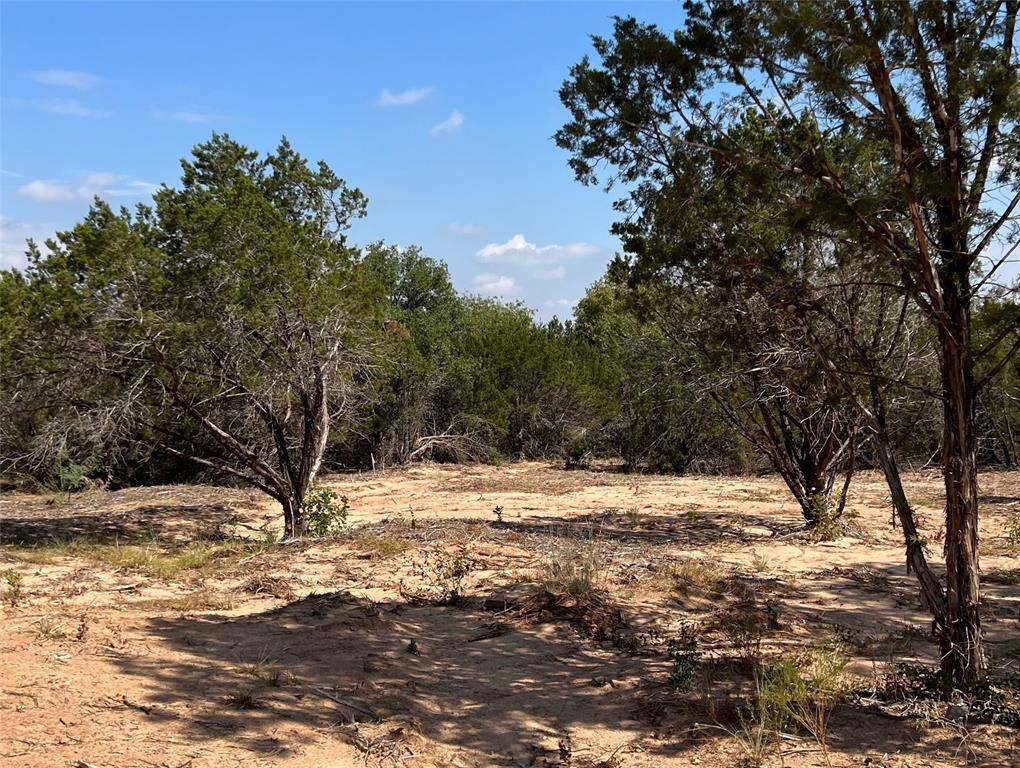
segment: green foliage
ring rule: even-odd
[[[677,635],[668,639],[667,644],[667,656],[671,663],[670,672],[670,682],[672,686],[681,691],[689,691],[693,687],[701,668],[701,653],[699,649],[696,627],[690,624],[683,624]]]
[[[1005,531],[1008,544],[1015,549],[1020,549],[1020,512],[1013,512],[1007,519],[1005,523]]]
[[[605,277],[591,287],[577,307],[576,335],[590,344],[602,357],[595,382],[605,397],[600,427],[586,435],[595,452],[621,456],[629,467],[663,471],[736,471],[749,468],[745,441],[726,426],[715,405],[708,399],[689,358],[680,356],[670,338],[671,328],[645,311],[646,305],[658,303],[649,286],[629,287],[623,263],[612,264]]]
[[[53,472],[53,479],[50,486],[53,490],[66,493],[78,492],[87,488],[91,470],[89,466],[71,461],[58,463]]]
[[[843,534],[843,522],[837,514],[840,506],[840,500],[819,492],[812,497],[812,522],[811,531],[813,538],[819,541],[834,541]]]
[[[755,668],[755,692],[738,712],[739,728],[730,731],[744,750],[747,765],[760,767],[777,748],[781,734],[793,726],[807,731],[827,754],[828,720],[833,711],[846,697],[846,687],[843,672],[847,663],[845,651],[838,644],[817,648],[797,658],[784,658],[766,666]]]
[[[979,450],[985,462],[1014,467],[1020,463],[1020,355],[1014,347],[1020,343],[1020,303],[1006,291],[999,289],[980,301],[973,314],[973,335],[975,344],[988,352],[981,356],[977,369],[977,376],[988,379],[978,398]]]
[[[304,501],[304,509],[307,525],[307,531],[310,535],[320,538],[337,536],[346,529],[349,511],[348,498],[327,487],[314,487],[307,492]]]
[[[22,597],[22,586],[23,578],[22,574],[13,569],[5,569],[1,574],[3,581],[3,591],[1,596],[3,601],[13,607],[18,605]]]
[[[36,424],[28,423],[26,463],[44,467],[55,456],[66,462],[60,482],[67,486],[81,455],[150,460],[150,455],[122,451],[123,446],[144,445],[224,476],[247,481],[277,499],[285,509],[301,497],[313,481],[328,434],[330,417],[346,417],[344,405],[355,402],[377,337],[379,295],[373,280],[346,243],[344,231],[365,212],[366,200],[323,163],[312,166],[282,138],[276,150],[262,156],[222,134],[215,134],[183,160],[180,185],[160,187],[151,205],[117,211],[97,198],[83,221],[47,244],[48,252],[30,251],[27,270],[3,281],[5,294],[13,294],[15,305],[0,323],[21,381],[2,408],[34,408],[36,398],[47,403]]]

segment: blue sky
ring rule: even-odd
[[[617,245],[607,230],[614,219],[611,195],[578,185],[551,137],[567,116],[556,95],[569,67],[590,50],[589,34],[609,32],[614,13],[672,25],[682,14],[677,3],[246,3],[2,3],[2,132],[0,140],[1,267],[20,263],[24,237],[42,238],[81,219],[94,193],[120,205],[145,199],[155,183],[177,181],[180,157],[216,129],[260,150],[270,150],[284,133],[304,156],[327,161],[339,175],[369,195],[369,216],[354,229],[353,240],[422,245],[428,255],[447,261],[458,289],[525,301],[543,318],[569,315],[570,306],[601,273]]]

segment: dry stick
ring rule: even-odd
[[[318,687],[311,687],[312,691],[319,695],[334,701],[355,711],[365,715],[376,721],[381,721],[381,719],[377,714],[366,708],[361,707],[341,698],[338,696]]]

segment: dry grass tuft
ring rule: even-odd
[[[234,601],[231,595],[227,593],[208,589],[201,589],[184,595],[138,601],[132,604],[144,610],[190,613],[201,611],[213,611],[228,610],[234,607]]]
[[[293,600],[296,595],[287,578],[263,573],[252,573],[242,584],[240,589],[246,592],[257,595],[263,595],[286,600]]]
[[[245,710],[260,709],[265,707],[265,700],[263,696],[260,696],[254,688],[246,687],[237,690],[226,697],[226,701],[227,705],[237,709]]]
[[[67,632],[63,624],[49,616],[34,620],[31,625],[32,630],[40,641],[47,641],[60,640],[67,637]]]
[[[595,540],[590,539],[579,543],[575,543],[552,550],[542,561],[539,567],[539,579],[546,591],[552,594],[566,595],[578,599],[587,598],[605,586],[606,576],[607,558],[603,548]]]
[[[667,590],[677,589],[684,594],[692,588],[709,591],[721,591],[728,573],[724,567],[717,564],[707,564],[691,559],[674,560],[659,564],[656,568],[657,582]]]
[[[387,559],[398,556],[414,547],[414,542],[397,536],[381,534],[377,535],[369,534],[365,535],[358,535],[350,537],[350,544],[358,550],[367,553],[374,559]]]

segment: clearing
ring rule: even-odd
[[[863,473],[850,491],[856,530],[831,543],[815,543],[802,529],[798,508],[775,478],[675,477],[567,470],[534,461],[497,468],[431,465],[324,479],[349,498],[351,529],[335,539],[276,545],[267,542],[281,515],[256,492],[200,486],[150,487],[72,495],[0,494],[0,761],[6,766],[480,766],[727,766],[758,756],[769,766],[1020,766],[1016,727],[966,719],[951,707],[918,698],[894,664],[931,664],[937,655],[912,577],[904,571],[902,547],[880,475]],[[1020,513],[1020,472],[987,472],[981,477],[984,621],[994,667],[1009,674],[1020,666],[1020,570],[1006,521]],[[753,670],[782,658],[804,660],[847,656],[844,678],[851,692],[815,730],[787,722],[776,744],[761,744],[754,714],[742,708],[755,689]],[[941,480],[934,471],[906,477],[936,556],[940,543]]]

